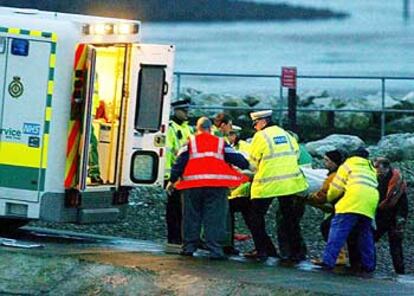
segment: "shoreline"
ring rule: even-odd
[[[241,1],[217,0],[210,0],[201,2],[196,0],[183,0],[171,1],[155,0],[151,1],[139,0],[131,1],[123,0],[117,1],[115,5],[112,0],[92,1],[88,1],[74,0],[70,2],[59,2],[52,0],[46,0],[41,2],[33,0],[19,0],[9,1],[7,0],[2,2],[2,6],[18,7],[60,12],[88,14],[103,16],[136,19],[147,22],[206,22],[225,21],[227,22],[253,20],[261,21],[278,20],[282,21],[297,20],[308,20],[341,19],[349,17],[349,13],[338,11],[333,11],[329,9],[285,4],[285,3],[276,4]]]

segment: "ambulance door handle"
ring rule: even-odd
[[[165,81],[164,80],[163,89],[163,95],[166,95],[168,92],[169,88],[169,84]]]

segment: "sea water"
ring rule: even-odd
[[[227,73],[280,74],[282,66],[296,66],[299,75],[328,75],[414,77],[414,1],[411,0],[411,20],[403,20],[403,0],[285,0],[290,4],[314,7],[320,7],[349,13],[350,17],[342,19],[307,21],[255,21],[188,23],[143,23],[143,41],[149,43],[176,44],[175,71]],[[205,92],[238,94],[279,93],[279,79],[226,78],[204,77],[182,77],[181,86],[195,88]],[[375,94],[381,90],[381,80],[357,79],[300,79],[298,83],[298,92],[314,90],[326,90],[339,94],[344,93],[356,95]],[[401,96],[414,88],[414,80],[397,81],[391,80],[386,83],[386,93],[398,92]],[[275,0],[262,0],[262,2],[282,2]]]

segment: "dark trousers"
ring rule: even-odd
[[[298,261],[306,259],[307,248],[301,233],[300,221],[304,214],[305,207],[302,199],[294,195],[289,196],[284,196],[278,197],[279,204],[279,208],[276,213],[278,242],[280,254],[282,258]]]
[[[249,217],[249,221],[250,229],[257,253],[257,257],[269,257],[267,256],[275,257],[279,256],[276,249],[266,231],[265,216],[274,198],[258,198],[251,200],[251,204]]]
[[[349,235],[347,240],[347,244],[349,261],[350,265],[353,270],[358,271],[361,269],[360,257],[358,247],[358,229],[354,228]],[[324,240],[327,242],[329,237],[329,233],[331,225],[331,222],[334,216],[334,214],[333,214],[328,217],[324,219],[320,226],[320,229]]]
[[[405,270],[403,254],[403,248],[402,244],[403,240],[403,232],[397,228],[396,218],[396,214],[382,215],[379,211],[376,218],[377,229],[374,234],[375,241],[379,241],[379,240],[386,232],[388,236],[389,247],[395,272],[399,274],[404,274]]]
[[[250,223],[249,225],[250,219],[249,215],[250,211],[250,198],[248,197],[236,197],[238,198],[229,199],[230,220],[231,240],[231,246],[234,246],[235,223],[235,214],[236,212],[240,212],[246,224],[250,231]]]
[[[372,219],[362,215],[350,213],[344,214],[335,214],[332,220],[327,244],[324,251],[323,258],[323,262],[329,267],[334,269],[336,262],[340,250],[344,245],[349,236],[354,229],[357,229],[358,236],[356,240],[361,264],[363,270],[369,272],[375,271],[376,262],[374,241],[372,227]]]
[[[171,194],[167,194],[166,216],[167,230],[167,239],[168,243],[177,244],[182,244],[182,209],[181,194],[179,190],[174,190]]]
[[[226,227],[228,211],[228,198],[227,200],[228,189],[220,187],[202,187],[187,189],[182,191],[183,197],[183,251],[187,253],[195,252],[200,242],[201,226],[204,230],[205,242],[211,257],[223,257],[224,255],[222,246],[220,242],[225,238],[226,232]]]

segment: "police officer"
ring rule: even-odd
[[[297,141],[287,132],[281,128],[273,124],[271,118],[272,114],[271,110],[252,112],[250,116],[253,121],[253,126],[257,131],[253,137],[250,149],[250,162],[255,172],[251,188],[251,230],[257,253],[258,260],[264,260],[268,257],[277,257],[278,255],[274,246],[265,229],[265,215],[274,198],[279,199],[280,217],[278,229],[278,240],[282,258],[298,261],[304,259],[306,251],[303,241],[299,222],[303,212],[304,203],[299,203],[296,194],[308,189],[307,182],[298,165],[298,153],[299,149]]]
[[[186,144],[193,131],[192,127],[188,123],[188,116],[189,100],[180,100],[172,103],[173,115],[169,123],[169,127],[167,135],[167,149],[165,173],[165,185],[170,179],[171,168],[175,161],[178,152],[181,147]],[[182,244],[181,232],[182,212],[181,200],[179,191],[175,189],[171,191],[167,191],[167,204],[166,211],[167,233],[167,239],[169,244]]]

